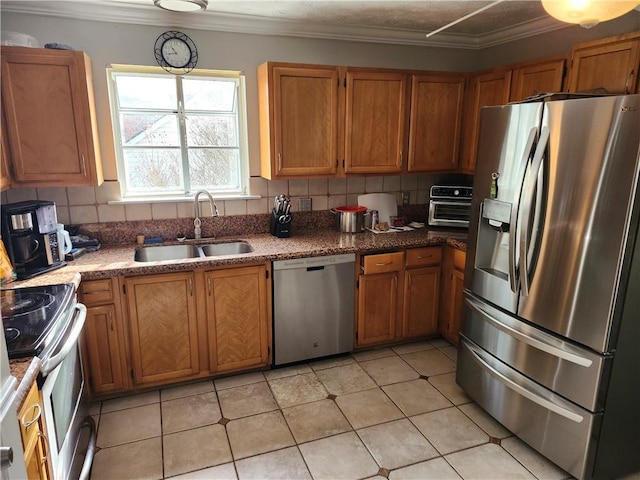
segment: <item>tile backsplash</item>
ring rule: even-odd
[[[338,178],[324,179],[269,180],[259,177],[251,177],[249,185],[250,193],[261,198],[216,200],[220,216],[227,216],[263,214],[269,213],[275,196],[285,194],[292,198],[292,211],[298,211],[298,198],[311,197],[313,211],[321,211],[343,205],[357,204],[358,194],[384,192],[396,195],[398,204],[402,205],[402,192],[408,192],[410,205],[428,204],[428,192],[431,185],[442,180],[445,176],[420,174],[413,175]],[[58,219],[60,223],[75,225],[97,223],[158,220],[167,220],[177,218],[194,218],[192,201],[115,204],[111,202],[120,200],[120,187],[118,181],[106,181],[99,187],[35,188],[15,188],[2,192],[2,203],[10,203],[33,199],[50,200],[56,203]],[[208,202],[202,202],[203,217],[211,214]]]

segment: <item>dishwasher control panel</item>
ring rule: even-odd
[[[349,254],[341,254],[315,257],[311,257],[276,261],[273,262],[273,269],[276,270],[322,266],[335,265],[344,263],[355,262],[355,254],[351,253]]]

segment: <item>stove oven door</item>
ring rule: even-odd
[[[73,462],[89,451],[80,469],[88,474],[92,460],[92,454],[95,443],[95,426],[86,411],[86,400],[83,395],[85,379],[79,345],[79,339],[86,316],[86,306],[76,303],[74,320],[71,324],[58,352],[43,361],[41,373],[44,377],[42,392],[45,420],[49,434],[49,442],[54,479],[78,478],[80,472],[75,470]],[[88,427],[91,432],[87,445],[81,444],[80,440],[83,427]]]

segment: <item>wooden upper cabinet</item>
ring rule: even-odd
[[[568,87],[569,92],[593,92],[617,94],[634,93],[640,85],[638,81],[638,71],[640,67],[640,32],[637,32],[575,45],[572,51],[571,64]]]
[[[11,178],[9,169],[8,164],[8,155],[6,141],[6,136],[5,131],[6,123],[4,119],[4,110],[2,110],[2,124],[0,127],[0,191],[3,191],[9,188],[11,183]]]
[[[355,70],[346,70],[345,142],[344,173],[396,173],[401,171],[406,142],[408,77],[405,73],[377,71]]]
[[[475,167],[481,108],[485,106],[502,105],[508,103],[509,99],[511,80],[511,70],[500,69],[473,75],[470,79],[465,108],[464,135],[463,147],[460,165],[460,170],[465,173],[474,173]]]
[[[269,361],[269,320],[268,309],[266,267],[262,265],[212,271],[205,274],[207,289],[207,321],[210,370],[214,372],[223,372],[268,365]]]
[[[83,52],[47,49],[2,46],[1,66],[2,105],[6,122],[7,152],[12,168],[13,186],[60,186],[99,185],[103,181],[94,105],[92,77],[90,60]]]
[[[271,179],[303,176],[332,175],[337,172],[338,160],[339,104],[338,67],[305,65],[265,63],[258,68],[260,130],[261,152],[261,173],[263,177]]]
[[[512,75],[509,102],[514,102],[523,100],[528,97],[541,93],[556,92],[562,91],[566,60],[564,57],[559,57],[526,64],[512,69]]]
[[[133,364],[134,384],[144,384],[163,383],[171,380],[184,379],[199,373],[199,361],[196,304],[194,293],[194,273],[187,272],[134,277],[125,279],[130,328],[131,353]]]
[[[407,172],[422,172],[451,171],[457,169],[464,100],[465,82],[465,75],[429,74],[421,74],[411,76],[411,102],[409,146]]]

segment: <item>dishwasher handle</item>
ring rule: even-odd
[[[325,266],[314,266],[310,267],[308,267],[307,266],[306,271],[313,271],[324,270],[325,268]]]

